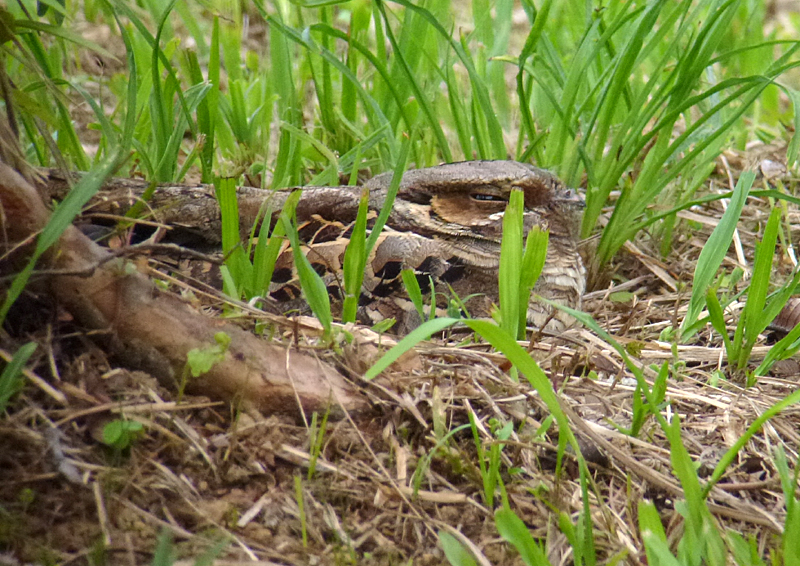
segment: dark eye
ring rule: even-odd
[[[507,202],[507,198],[501,195],[481,192],[475,192],[470,195],[472,199],[479,201],[500,202]]]

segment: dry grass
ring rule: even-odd
[[[444,529],[475,548],[492,565],[521,563],[495,530],[492,510],[485,507],[473,436],[467,428],[436,449],[440,434],[469,422],[469,412],[476,416],[485,443],[492,442],[492,422],[514,423],[514,432],[502,451],[502,475],[511,505],[536,536],[546,539],[552,564],[571,564],[571,549],[557,527],[558,512],[573,518],[583,509],[576,468],[569,459],[559,478],[555,474],[557,431],[541,429],[548,416],[545,406],[527,385],[510,380],[505,359],[462,332],[417,348],[419,360],[363,386],[375,406],[369,415],[328,423],[314,477],[306,478],[312,457],[308,425],[244,412],[206,399],[186,398],[180,403],[150,376],[115,367],[105,354],[64,315],[32,292],[17,307],[10,320],[14,336],[4,335],[5,351],[13,351],[18,340],[36,339],[43,348],[24,389],[0,425],[0,549],[0,562],[150,564],[159,531],[171,531],[180,556],[198,556],[220,539],[227,540],[226,559],[274,564],[439,564],[445,562],[436,534]],[[668,413],[681,416],[684,443],[704,477],[709,475],[721,456],[766,408],[796,389],[797,363],[789,359],[749,389],[727,369],[720,337],[706,330],[674,355],[670,344],[659,340],[661,332],[684,316],[695,261],[723,208],[717,203],[682,214],[669,258],[659,259],[646,232],[629,245],[606,275],[617,283],[588,295],[584,308],[645,364],[673,361],[667,391]],[[532,353],[551,378],[592,466],[591,507],[599,560],[622,557],[627,564],[645,564],[635,504],[643,498],[656,503],[671,541],[680,534],[682,519],[672,504],[682,493],[671,471],[669,445],[657,423],[649,419],[637,439],[614,430],[631,424],[633,381],[613,348],[588,331],[576,328],[560,336],[537,336],[531,343]],[[710,494],[711,509],[721,525],[757,538],[763,557],[776,547],[783,523],[783,497],[771,454],[780,445],[796,463],[800,412],[791,408],[773,419],[745,447],[732,468]],[[769,212],[768,203],[751,198],[740,224],[741,258],[733,246],[723,267],[752,262],[754,241]],[[103,425],[119,417],[140,422],[146,432],[122,452],[111,450],[99,441]],[[433,452],[418,492],[413,489],[414,470]],[[729,183],[723,163],[709,190],[725,189]],[[344,367],[352,357],[326,352]],[[294,482],[302,477],[302,514]],[[754,349],[754,362],[764,355],[765,345]],[[787,260],[779,277],[792,270]]]

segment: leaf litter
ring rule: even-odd
[[[118,367],[62,312],[52,310],[33,290],[16,309],[36,309],[36,317],[10,316],[12,332],[2,339],[6,359],[24,339],[40,344],[26,374],[26,383],[0,425],[0,540],[10,562],[86,563],[103,554],[110,563],[150,563],[160,532],[170,532],[179,557],[199,556],[223,540],[225,559],[270,564],[442,564],[445,560],[437,533],[448,532],[473,551],[482,564],[519,564],[518,554],[497,535],[493,509],[486,506],[475,440],[468,426],[472,415],[485,453],[497,441],[496,431],[511,422],[512,428],[499,453],[500,475],[511,506],[535,537],[545,541],[547,554],[553,564],[572,563],[572,549],[558,527],[559,514],[575,519],[583,509],[577,468],[570,453],[556,476],[558,434],[540,397],[525,383],[510,379],[506,358],[459,330],[419,345],[411,361],[393,367],[371,383],[359,379],[365,368],[384,345],[380,340],[368,350],[320,349],[314,326],[271,317],[267,325],[273,339],[336,364],[370,399],[372,407],[366,414],[298,421],[285,416],[267,416],[202,397],[185,395],[180,399],[147,374]],[[751,386],[727,366],[721,338],[708,325],[687,344],[672,344],[666,331],[679,324],[687,308],[692,274],[701,249],[724,210],[717,200],[679,214],[669,256],[661,258],[652,236],[643,230],[603,273],[608,283],[588,294],[583,307],[641,366],[652,387],[661,362],[671,363],[662,414],[681,419],[682,438],[702,481],[709,478],[723,454],[765,410],[797,389],[797,361],[785,360]],[[646,564],[635,505],[644,498],[656,504],[669,541],[680,535],[683,520],[674,504],[683,494],[672,472],[668,440],[653,418],[646,419],[635,438],[621,432],[631,426],[636,383],[613,346],[580,326],[558,336],[534,335],[529,349],[555,387],[591,467],[590,508],[598,560],[622,557],[628,564]],[[786,509],[773,454],[778,446],[796,463],[800,432],[800,409],[791,406],[772,418],[747,442],[707,500],[717,523],[755,540],[764,557],[778,546]],[[739,246],[732,246],[722,266],[726,273],[752,266],[755,243],[772,206],[766,199],[750,197],[738,225]],[[123,446],[103,443],[103,428],[120,421],[140,424],[143,431]],[[789,278],[793,268],[790,244],[798,235],[789,232],[774,267],[774,284]],[[734,159],[726,160],[705,191],[732,190]],[[221,303],[198,289],[193,298],[216,312]],[[752,352],[757,364],[769,348],[766,334]],[[241,325],[266,324],[241,312]],[[728,320],[733,329],[740,305],[733,303]],[[796,226],[797,211],[790,209],[788,226]],[[746,283],[731,282],[731,296]]]

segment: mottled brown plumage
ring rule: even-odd
[[[472,317],[488,317],[498,297],[498,275],[503,214],[512,188],[524,190],[525,200],[524,224],[526,233],[534,225],[550,230],[550,244],[543,272],[534,290],[538,295],[578,309],[585,286],[585,272],[577,247],[577,232],[584,201],[550,173],[529,165],[511,161],[471,161],[409,171],[404,175],[391,215],[367,265],[358,315],[364,323],[373,323],[389,317],[398,319],[397,331],[403,333],[420,324],[419,316],[407,298],[400,276],[402,268],[412,268],[424,293],[431,293],[430,280],[434,284],[438,307],[445,308],[453,295],[460,297]],[[333,299],[341,297],[341,269],[355,203],[331,207],[333,188],[305,188],[298,210],[298,219],[310,262],[323,277]],[[291,252],[280,255],[270,295],[288,308],[301,308],[300,287],[294,276]],[[532,299],[528,307],[528,322],[534,326],[560,331],[572,323],[571,318]],[[370,207],[377,211],[383,205],[392,175],[383,173],[369,181]]]

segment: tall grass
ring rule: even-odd
[[[797,64],[797,43],[764,34],[751,16],[759,4],[742,0],[655,1],[644,5],[613,0],[597,8],[581,2],[524,1],[523,43],[510,33],[512,1],[474,1],[469,15],[448,0],[303,3],[257,1],[241,9],[218,3],[220,18],[198,19],[184,2],[146,3],[141,11],[119,0],[111,3],[87,3],[83,16],[96,23],[115,24],[109,15],[119,11],[131,22],[139,97],[134,141],[136,162],[148,178],[171,182],[198,166],[207,183],[220,163],[234,165],[233,171],[267,179],[262,173],[273,171],[272,186],[291,186],[307,180],[307,171],[325,172],[322,182],[330,183],[354,166],[385,170],[397,163],[403,132],[413,132],[411,160],[419,167],[446,160],[511,157],[553,169],[570,184],[587,186],[582,235],[590,235],[613,191],[618,190],[617,205],[601,234],[593,268],[599,269],[650,220],[652,206],[671,208],[689,200],[723,146],[743,142],[754,133],[744,117],[766,116],[767,134],[782,135],[785,123],[799,124],[795,112],[779,103],[779,88],[795,101],[798,93],[779,78]],[[43,43],[41,22],[32,22],[13,4],[8,11],[20,21],[20,52],[69,94],[70,78],[62,76],[63,61]],[[62,97],[55,97],[57,112],[44,112],[48,128],[59,129],[58,148],[65,161],[86,169],[88,161]],[[13,58],[8,66],[24,103],[50,107],[40,79]],[[47,166],[56,160],[30,115],[22,120],[33,160]],[[268,26],[268,49],[247,48],[240,39],[245,12],[253,26]],[[43,38],[64,48],[68,24],[77,14],[67,12],[67,25],[47,27],[60,33]],[[669,240],[675,217],[659,218],[653,234]],[[188,49],[179,42],[176,29],[189,33],[196,45]],[[109,93],[123,102],[118,80]],[[792,141],[788,160],[795,160],[798,141]],[[356,154],[359,164],[346,162]],[[105,121],[98,107],[98,124]]]
[[[601,234],[594,268],[602,267],[643,225],[653,205],[670,208],[691,199],[698,183],[724,145],[745,140],[752,133],[743,117],[767,114],[774,136],[798,116],[778,103],[778,88],[796,100],[796,92],[778,79],[797,64],[797,43],[763,34],[750,18],[753,3],[742,0],[656,1],[643,5],[613,0],[596,9],[578,1],[522,3],[528,30],[522,43],[510,34],[512,2],[473,1],[470,17],[448,0],[383,2],[266,3],[261,0],[243,8],[253,25],[268,26],[268,49],[247,49],[240,39],[244,13],[220,2],[217,8],[222,18],[197,19],[183,2],[147,3],[143,12],[120,0],[84,12],[95,23],[114,24],[109,15],[118,10],[131,22],[140,96],[135,110],[139,119],[134,138],[137,164],[148,177],[163,181],[178,179],[199,164],[203,179],[210,182],[215,164],[235,164],[234,172],[259,175],[272,170],[272,186],[292,186],[307,179],[307,171],[326,171],[324,182],[331,183],[354,166],[340,158],[357,150],[362,165],[385,171],[398,161],[402,132],[414,132],[411,159],[418,166],[460,159],[513,157],[553,169],[571,185],[586,184],[587,205],[582,228],[584,237],[593,231],[612,191],[619,190],[618,204]],[[50,122],[67,133],[58,137],[61,155],[84,169],[88,163],[75,129],[60,111]],[[51,76],[59,75],[64,62],[44,56],[60,50],[46,49],[36,32],[20,34],[24,52]],[[54,159],[29,117],[23,121],[35,160],[47,165]],[[13,59],[9,69],[24,93],[32,92],[38,79]],[[196,45],[186,49],[177,40],[177,27],[189,33]],[[666,217],[654,232],[668,238],[675,217]],[[30,29],[33,25],[13,4],[8,10]],[[63,46],[65,32],[48,39]],[[789,158],[796,158],[797,142],[792,142]]]

